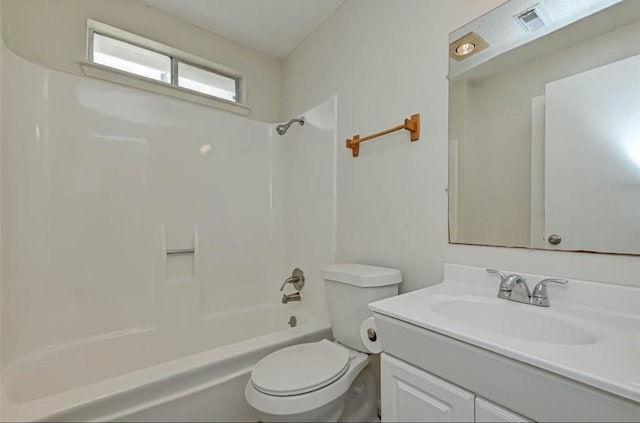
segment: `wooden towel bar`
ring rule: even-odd
[[[404,124],[361,138],[357,135],[350,139],[346,139],[346,147],[352,150],[352,157],[359,157],[360,143],[368,141],[403,129],[410,131],[410,139],[412,142],[420,140],[420,114],[413,114],[410,119],[405,119]]]

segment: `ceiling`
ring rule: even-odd
[[[452,78],[462,74],[499,55],[546,35],[608,7],[621,2],[621,0],[511,0],[450,34],[449,41],[453,41],[472,31],[477,33],[489,43],[489,47],[479,53],[459,62],[450,60],[450,74]],[[542,9],[548,21],[548,26],[529,33],[523,30],[513,16],[535,5]]]
[[[588,42],[599,37],[640,21],[640,1],[634,0],[625,0],[553,32],[494,57],[468,70],[462,74],[451,76],[452,81],[458,76],[468,80],[481,79],[485,77],[540,58],[554,54],[571,47]]]
[[[145,4],[182,19],[197,26],[273,56],[281,58],[285,57],[342,4],[343,0],[140,0]]]

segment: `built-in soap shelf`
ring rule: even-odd
[[[198,234],[197,227],[193,225],[192,234],[192,247],[187,247],[183,245],[168,245],[166,230],[163,224],[160,229],[161,233],[161,245],[164,264],[164,280],[170,284],[177,284],[194,283],[197,279],[198,243]]]
[[[192,249],[170,249],[166,250],[166,254],[168,255],[185,254],[194,254],[195,252],[195,248],[190,248]]]

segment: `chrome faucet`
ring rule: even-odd
[[[501,280],[498,296],[500,298],[520,302],[527,303],[530,301],[531,295],[530,291],[525,279],[521,276],[516,274],[512,274]]]
[[[549,307],[550,303],[548,298],[547,285],[550,283],[567,284],[568,280],[553,278],[543,280],[536,285],[532,294],[530,291],[525,279],[521,276],[516,274],[507,275],[503,272],[492,269],[487,269],[487,273],[500,275],[501,280],[498,294],[498,298],[522,303],[532,305],[544,307]]]
[[[303,300],[299,291],[304,287],[305,281],[304,272],[299,268],[295,268],[292,273],[292,276],[288,277],[283,283],[280,289],[281,293],[287,284],[292,284],[298,292],[291,294],[283,294],[282,303],[285,304],[289,302],[299,301]]]

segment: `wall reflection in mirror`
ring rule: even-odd
[[[456,243],[629,254],[640,254],[640,0],[583,0],[512,0],[450,34],[449,171],[449,202],[450,242]]]

